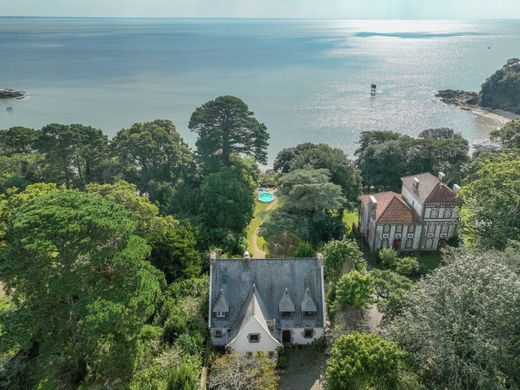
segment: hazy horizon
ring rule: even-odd
[[[28,0],[16,2],[9,0],[0,0],[0,13],[6,17],[83,17],[148,18],[242,18],[265,19],[405,19],[429,20],[443,19],[447,20],[460,19],[520,19],[520,1],[514,0],[353,0],[348,1],[338,0],[262,0],[175,0],[171,1],[161,0],[113,0],[109,3],[101,0],[48,0],[44,2],[37,0]]]

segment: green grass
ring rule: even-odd
[[[357,210],[353,211],[349,211],[345,210],[342,221],[346,228],[347,228],[347,232],[351,230],[352,224],[357,224],[358,222],[358,212]]]
[[[418,263],[419,261],[419,271],[421,274],[425,274],[429,273],[435,269],[440,265],[442,259],[441,256],[441,252],[437,251],[433,252],[424,252],[417,255]]]
[[[252,249],[252,241],[255,230],[260,227],[264,220],[275,210],[279,207],[279,202],[275,200],[275,203],[265,203],[255,200],[255,208],[253,218],[250,223],[247,229],[248,250],[251,251]],[[257,241],[259,248],[266,251],[266,242],[264,238],[259,235]],[[270,205],[273,206],[268,210],[267,210]]]

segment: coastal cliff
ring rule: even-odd
[[[479,93],[459,90],[440,90],[435,95],[444,103],[457,106],[464,109],[473,111],[475,109],[500,110],[517,115],[506,115],[510,120],[520,113],[520,59],[514,58],[507,61],[507,63],[484,82]]]

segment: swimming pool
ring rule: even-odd
[[[261,192],[258,196],[259,201],[265,203],[269,203],[273,201],[273,194],[268,192]]]

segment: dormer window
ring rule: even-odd
[[[317,308],[315,303],[311,296],[310,290],[307,288],[303,299],[301,305],[301,310],[303,314],[304,319],[314,319],[317,313]]]
[[[304,311],[303,313],[305,318],[314,318],[316,314],[315,312],[311,311]]]
[[[226,299],[224,292],[221,290],[213,306],[213,314],[216,318],[221,319],[226,319],[229,311],[229,306]]]
[[[280,317],[283,319],[292,319],[295,308],[293,301],[292,301],[290,295],[289,297],[288,289],[286,288],[282,297],[280,301],[279,306]]]

